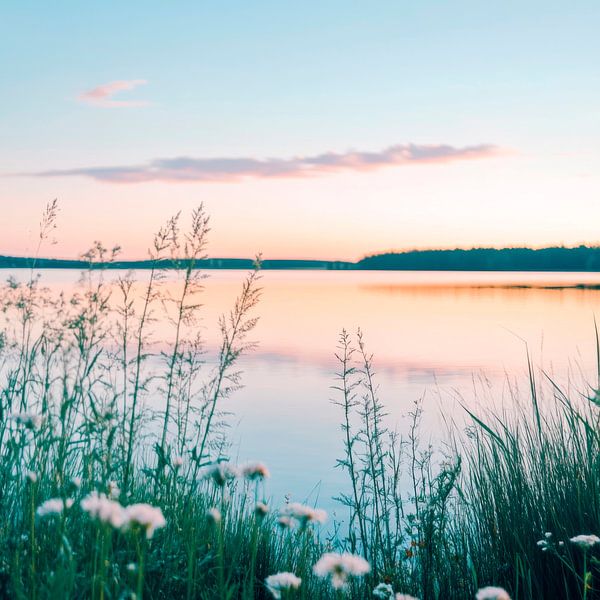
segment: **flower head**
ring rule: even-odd
[[[339,554],[337,553],[325,553],[313,567],[313,572],[320,577],[326,577],[330,579],[332,587],[339,589],[345,587],[350,576],[362,576],[370,571],[370,566],[368,562],[359,556],[348,553]]]
[[[418,599],[412,596],[407,594],[397,593],[394,600],[418,600]]]
[[[280,512],[283,517],[287,517],[297,520],[301,527],[306,527],[309,523],[314,522],[322,523],[326,521],[327,517],[327,513],[321,509],[315,509],[311,507],[294,502],[286,505],[282,508]]]
[[[212,479],[214,483],[220,487],[222,487],[230,480],[237,478],[239,474],[238,470],[233,466],[225,462],[221,462],[210,466],[204,472],[203,476],[207,479]]]
[[[138,527],[144,530],[148,539],[152,538],[156,529],[164,527],[167,524],[160,508],[154,507],[148,504],[139,503],[130,505],[125,508],[125,519],[124,528],[129,529],[133,527]]]
[[[240,472],[241,476],[251,481],[260,480],[270,477],[270,473],[267,467],[263,463],[257,462],[253,462],[251,463],[247,463],[240,468]]]
[[[597,536],[592,534],[586,535],[587,534],[583,534],[570,538],[570,542],[575,545],[582,550],[587,551],[600,542],[600,538]]]
[[[278,600],[282,598],[282,591],[287,591],[299,588],[302,580],[294,574],[290,572],[282,572],[270,576],[266,578],[265,583],[268,590],[274,599]]]
[[[505,589],[499,587],[490,586],[479,589],[476,595],[476,600],[510,600],[510,596]]]
[[[104,494],[100,494],[96,491],[93,491],[81,501],[80,505],[83,511],[87,513],[92,518],[109,525],[116,529],[123,527],[126,521],[125,509],[117,502],[110,499]]]
[[[70,498],[65,500],[61,498],[53,498],[42,503],[36,510],[36,514],[39,518],[43,518],[49,516],[59,515],[72,506],[74,501]]]
[[[394,594],[392,586],[388,584],[382,582],[377,585],[373,590],[372,596],[377,600],[391,600]]]
[[[38,475],[34,472],[33,471],[29,471],[26,473],[26,477],[31,484],[36,483],[38,479]]]

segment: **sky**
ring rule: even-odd
[[[211,216],[210,255],[223,257],[308,258],[354,260],[371,253],[393,249],[600,243],[600,4],[595,0],[564,2],[528,0],[496,2],[453,0],[337,1],[112,2],[33,1],[2,3],[0,20],[0,254],[27,255],[35,250],[38,223],[45,203],[57,197],[60,208],[55,245],[42,250],[46,256],[76,257],[96,240],[121,245],[125,258],[144,258],[153,233],[171,215],[181,210],[183,220],[201,202]]]

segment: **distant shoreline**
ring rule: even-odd
[[[600,246],[580,246],[575,248],[551,247],[538,249],[524,248],[486,248],[435,250],[418,250],[402,252],[391,252],[367,256],[356,262],[347,261],[266,259],[262,261],[261,268],[265,270],[329,270],[436,271],[483,272],[600,272]],[[118,261],[103,263],[92,263],[82,260],[4,256],[0,255],[0,268],[11,269],[29,268],[44,269],[74,269],[81,270],[92,269],[143,270],[151,268],[153,264],[150,260]],[[197,261],[195,267],[201,269],[252,269],[255,261],[247,258],[209,258]],[[185,268],[188,263],[184,260],[164,260],[154,264],[162,268],[170,269]]]

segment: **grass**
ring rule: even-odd
[[[322,511],[302,506],[267,507],[262,479],[268,474],[264,465],[249,465],[236,473],[228,461],[226,400],[243,384],[238,358],[254,348],[252,337],[260,295],[260,263],[247,275],[234,306],[219,319],[221,342],[215,354],[209,354],[198,334],[204,276],[195,266],[203,259],[210,225],[202,207],[192,213],[190,229],[182,232],[177,215],[158,230],[150,249],[151,266],[142,282],[127,274],[108,284],[99,265],[115,260],[119,251],[96,243],[84,256],[89,266],[72,298],[45,290],[33,264],[26,281],[10,280],[1,291],[0,378],[0,596],[23,599],[68,598],[148,598],[225,599],[299,598],[394,598],[391,589],[425,599],[471,598],[484,585],[501,585],[515,598],[592,598],[600,595],[597,545],[575,545],[568,540],[576,535],[600,533],[600,445],[598,384],[562,389],[550,376],[531,367],[526,396],[511,388],[510,411],[494,412],[465,407],[471,423],[466,431],[450,424],[451,445],[441,450],[423,444],[421,401],[413,402],[406,435],[392,430],[379,395],[375,367],[362,333],[341,332],[336,355],[339,365],[333,390],[340,413],[342,452],[336,467],[345,471],[349,483],[337,498],[350,515],[343,528],[335,522],[328,536],[319,531]],[[58,210],[54,203],[49,205],[40,224],[39,250],[51,239]],[[277,573],[292,573],[303,581],[298,588],[290,574],[264,582]]]

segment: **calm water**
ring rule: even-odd
[[[337,337],[343,327],[353,332],[360,326],[375,361],[381,397],[388,407],[390,426],[406,430],[405,416],[416,399],[424,396],[425,431],[434,441],[444,437],[441,415],[461,420],[462,412],[456,401],[458,394],[472,400],[474,380],[488,379],[499,400],[503,396],[505,375],[518,379],[526,373],[525,340],[535,361],[564,380],[569,372],[590,374],[594,363],[593,315],[600,312],[600,291],[589,289],[555,289],[564,285],[600,284],[600,274],[560,273],[494,273],[265,271],[262,278],[263,295],[258,311],[261,319],[253,337],[259,342],[259,349],[243,361],[245,388],[236,394],[227,407],[233,412],[230,435],[239,459],[260,459],[267,463],[273,472],[268,488],[278,501],[288,492],[294,499],[315,501],[332,511],[336,506],[330,499],[346,485],[343,474],[332,467],[341,452],[338,408],[332,405]],[[211,271],[204,294],[204,336],[212,349],[218,341],[217,316],[231,306],[245,273],[239,271]],[[43,272],[43,281],[52,288],[72,291],[79,274],[60,270]],[[12,273],[0,271],[3,280]]]

